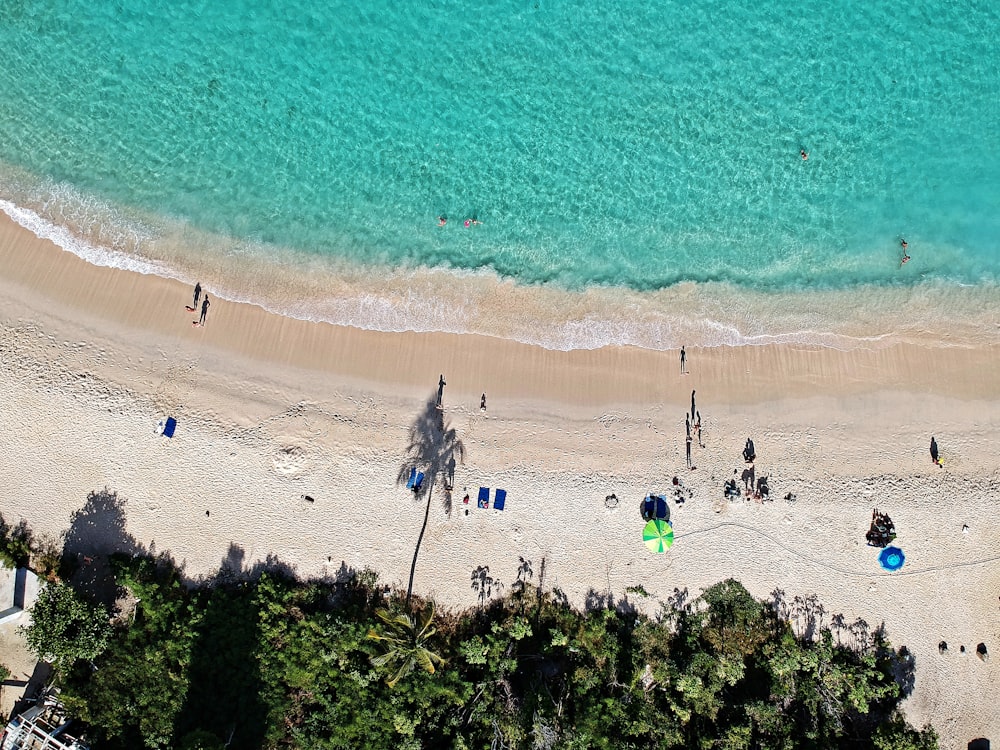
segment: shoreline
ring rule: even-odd
[[[130,548],[170,553],[190,577],[208,576],[236,552],[245,566],[275,556],[303,577],[334,575],[341,566],[375,568],[382,580],[405,588],[426,505],[397,481],[407,467],[428,462],[426,421],[439,413],[464,448],[450,500],[435,477],[413,588],[455,609],[478,603],[469,575],[486,566],[501,595],[515,579],[519,558],[545,563],[545,583],[581,606],[591,590],[625,597],[627,587],[641,585],[655,602],[735,576],[760,599],[780,588],[788,598],[817,596],[826,613],[885,627],[894,646],[906,645],[917,661],[917,687],[904,705],[912,724],[934,723],[945,747],[962,747],[974,737],[1000,735],[1000,709],[988,698],[1000,675],[997,661],[981,662],[973,655],[978,641],[1000,653],[996,623],[1000,532],[991,526],[1000,479],[995,457],[1000,454],[1000,346],[948,347],[910,342],[850,351],[792,345],[687,348],[689,375],[679,376],[679,352],[620,347],[565,352],[477,335],[381,333],[285,318],[256,306],[213,299],[205,328],[191,327],[191,287],[170,279],[93,266],[0,216],[0,378],[6,397],[0,447],[11,459],[0,468],[0,508],[10,522],[25,518],[36,532],[55,538],[66,531],[92,492],[118,492],[121,516],[95,514],[87,541],[96,549]],[[677,542],[667,555],[652,555],[641,545],[638,503],[646,492],[669,490],[672,475],[681,477],[695,497],[672,510]],[[758,444],[757,473],[769,475],[774,503],[722,500],[721,483],[733,473],[747,435]],[[875,505],[892,516],[908,561],[899,576],[881,572],[863,538]],[[704,419],[706,448],[695,448],[696,471],[684,469],[684,418],[694,389]],[[479,485],[509,491],[504,512],[474,508]],[[177,417],[178,433],[169,440],[153,433],[159,418]],[[927,444],[935,434],[946,468],[931,465]],[[446,378],[443,413],[432,409],[440,373]],[[616,509],[604,506],[611,491],[622,501]],[[937,654],[940,639],[952,645],[950,655]],[[488,411],[479,411],[480,393],[488,393]]]
[[[922,280],[915,284],[870,284],[844,290],[803,289],[779,292],[742,288],[723,281],[682,281],[650,292],[615,286],[595,286],[573,291],[554,285],[519,284],[487,270],[475,272],[444,268],[369,268],[279,248],[263,248],[229,238],[201,234],[192,229],[143,227],[143,219],[134,219],[137,226],[105,236],[111,216],[78,216],[68,229],[8,200],[0,200],[0,220],[24,227],[89,264],[194,284],[196,278],[229,302],[252,304],[283,318],[377,333],[435,333],[490,338],[561,352],[592,351],[623,346],[665,353],[685,346],[704,349],[762,347],[781,345],[849,351],[887,348],[901,343],[955,350],[1000,344],[1000,286],[988,283],[970,285],[925,278],[925,272],[908,266],[904,273]],[[82,221],[95,236],[77,236]],[[281,257],[288,252],[288,263],[275,262],[271,256]]]
[[[92,265],[38,237],[6,217],[0,217],[0,263],[8,295],[20,297],[20,305],[37,307],[35,311],[92,327],[129,328],[171,338],[171,344],[210,347],[233,356],[317,371],[334,371],[354,381],[415,389],[422,383],[436,384],[437,371],[464,373],[457,386],[469,400],[481,389],[516,383],[519,397],[577,404],[638,404],[682,398],[688,388],[707,381],[726,393],[727,403],[753,403],[781,398],[806,397],[820,390],[857,394],[902,386],[913,392],[943,391],[956,398],[996,399],[1000,394],[1000,386],[979,375],[1000,359],[1000,345],[946,348],[909,343],[845,352],[827,347],[786,344],[687,348],[689,376],[678,381],[679,350],[658,351],[629,346],[564,351],[476,334],[381,332],[280,316],[253,304],[216,300],[205,327],[191,330],[183,306],[190,303],[191,287],[171,278]],[[381,353],[373,362],[368,355],[375,340]],[[43,309],[37,295],[46,295],[48,308]],[[567,390],[563,379],[570,377],[574,388]]]

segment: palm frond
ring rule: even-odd
[[[419,649],[414,655],[417,662],[424,670],[431,674],[435,673],[435,661],[439,664],[443,664],[443,659],[436,654],[426,649]]]
[[[430,633],[425,633],[430,626],[434,616],[434,605],[432,602],[421,614],[418,636],[430,635]]]
[[[388,665],[398,660],[400,657],[398,653],[394,651],[390,651],[371,657],[370,661],[377,669]]]
[[[404,660],[396,672],[387,680],[387,684],[391,687],[393,687],[407,674],[412,671],[414,664],[414,660],[412,656]]]

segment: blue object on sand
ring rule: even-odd
[[[897,571],[902,567],[905,561],[905,556],[902,550],[897,547],[891,546],[883,549],[879,555],[879,562],[882,568],[888,571]]]
[[[669,521],[670,517],[669,507],[664,496],[651,494],[646,496],[643,501],[641,508],[641,516],[647,522],[655,519]]]
[[[410,473],[406,485],[407,489],[412,489],[416,478],[416,467],[411,467]]]
[[[168,438],[172,438],[174,435],[176,427],[176,421],[173,417],[168,417],[165,421],[163,430],[162,434]]]
[[[503,489],[497,489],[495,493],[494,508],[497,510],[502,510],[504,509],[507,492]]]
[[[415,492],[419,492],[421,488],[424,477],[425,476],[423,472],[419,472],[416,476],[414,482],[411,489]]]
[[[489,507],[489,494],[490,490],[486,487],[480,487],[478,497],[478,507],[484,509]]]

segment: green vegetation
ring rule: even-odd
[[[891,648],[879,631],[844,647],[830,629],[816,625],[809,639],[798,637],[792,624],[733,580],[723,581],[690,603],[678,596],[653,619],[595,593],[588,611],[573,610],[558,592],[542,592],[521,580],[508,597],[459,613],[435,613],[432,602],[406,603],[405,592],[386,593],[369,574],[340,576],[342,582],[297,582],[279,574],[264,573],[256,583],[230,576],[193,588],[184,586],[177,570],[167,562],[138,557],[114,560],[116,583],[131,593],[136,609],[122,614],[105,650],[52,643],[38,648],[76,666],[60,670],[60,681],[67,708],[89,723],[92,744],[105,748],[488,748],[868,748],[936,748],[934,732],[910,728],[897,712],[902,689],[892,675],[913,664]],[[71,638],[64,627],[50,638]]]
[[[52,583],[41,589],[31,612],[31,624],[23,629],[29,648],[40,658],[62,668],[68,668],[80,660],[93,661],[104,651],[108,644],[111,634],[107,613],[100,607],[87,603],[68,585],[61,583]]]
[[[435,671],[435,664],[440,665],[444,663],[441,657],[428,649],[426,645],[437,629],[431,626],[435,609],[432,604],[422,612],[417,620],[405,613],[394,614],[384,609],[379,609],[374,613],[384,624],[386,633],[380,633],[374,629],[369,630],[367,638],[383,642],[383,653],[371,659],[373,665],[380,668],[389,668],[393,670],[386,683],[392,688],[418,665],[432,675]]]
[[[12,528],[0,514],[0,562],[11,568],[23,567],[28,565],[31,552],[32,536],[30,531],[24,521]]]

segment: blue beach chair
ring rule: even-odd
[[[412,489],[416,478],[416,467],[411,467],[410,473],[406,485],[406,489]]]
[[[497,510],[503,510],[505,506],[505,502],[507,493],[505,489],[497,489],[495,493],[494,508]]]
[[[412,487],[412,492],[417,493],[420,491],[425,474],[422,472],[417,473],[417,474]]]
[[[480,487],[478,497],[478,507],[485,509],[489,507],[489,494],[490,490],[486,487]]]

